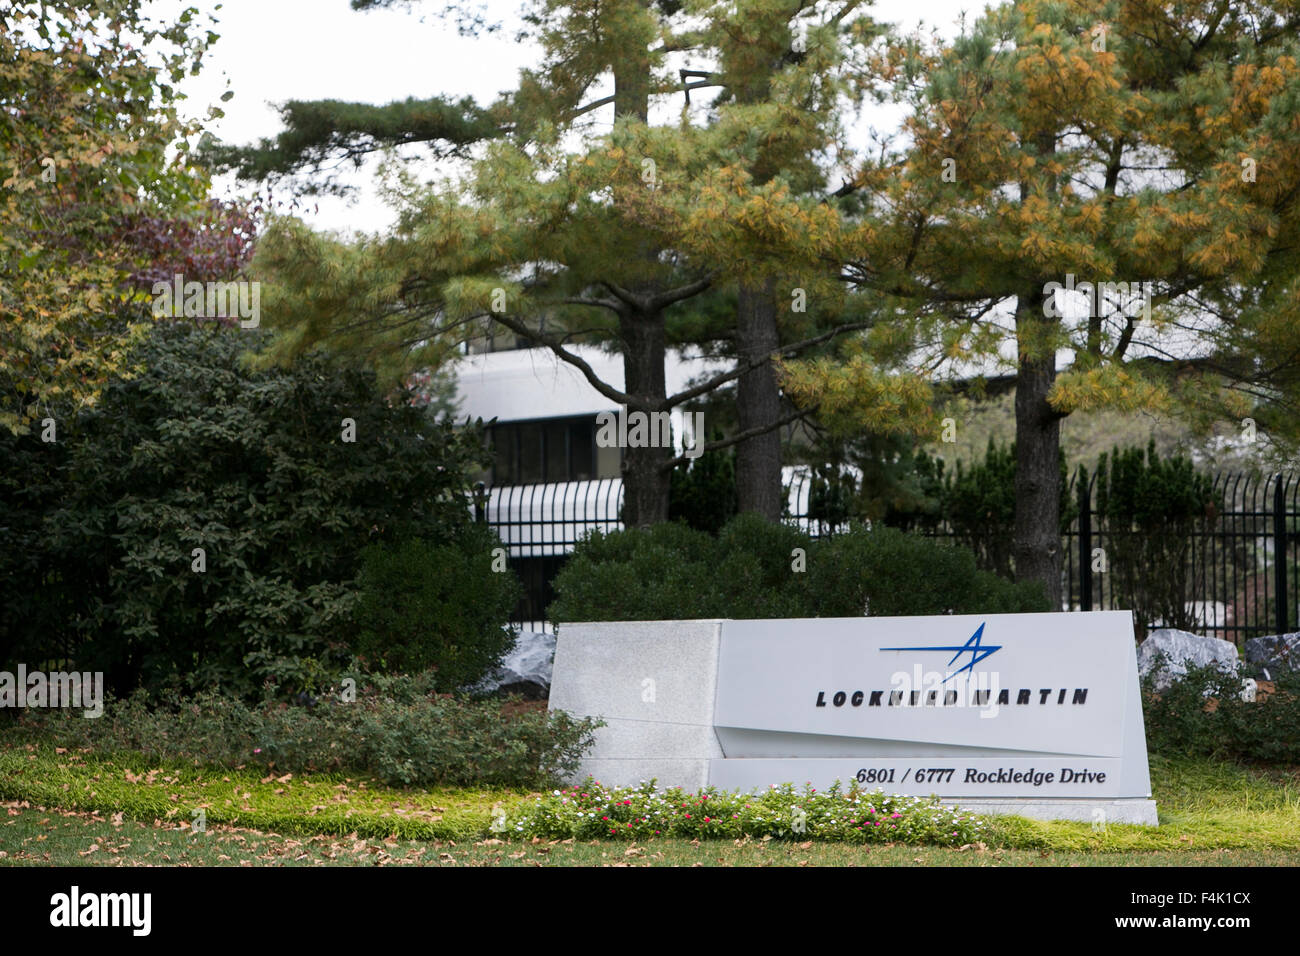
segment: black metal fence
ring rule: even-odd
[[[509,566],[520,576],[526,594],[512,616],[511,623],[530,630],[546,630],[546,609],[554,598],[552,582],[575,544],[594,530],[609,531],[621,529],[622,481],[618,477],[574,482],[487,487],[480,483],[475,490],[475,514],[477,520],[487,522],[506,546]]]
[[[1062,536],[1063,610],[1134,609],[1143,626],[1176,626],[1240,643],[1249,637],[1296,630],[1300,588],[1300,475],[1219,474],[1213,484],[1219,506],[1171,539],[1152,542],[1153,534],[1110,526],[1097,507],[1094,477],[1084,482],[1076,471],[1069,488],[1079,512]],[[509,561],[524,583],[526,594],[511,622],[538,631],[545,627],[545,611],[554,597],[552,581],[575,544],[591,531],[621,529],[622,482],[617,478],[577,482],[477,488],[475,517],[493,527],[508,549]],[[786,469],[788,520],[814,537],[830,536],[844,529],[808,514],[812,479],[804,469]],[[926,532],[986,551],[988,543],[968,540],[945,522]]]
[[[1123,599],[1144,587],[1138,576],[1163,575],[1166,594],[1182,594],[1183,621],[1161,621],[1152,608],[1135,608],[1151,625],[1171,624],[1238,643],[1255,636],[1296,631],[1300,598],[1300,474],[1256,475],[1233,473],[1215,475],[1212,482],[1218,507],[1182,531],[1176,540],[1162,543],[1162,551],[1169,559],[1167,567],[1117,567],[1115,558],[1126,551],[1137,531],[1109,527],[1096,508],[1095,475],[1084,484],[1075,473],[1070,488],[1078,503],[1078,516],[1064,536],[1064,592],[1070,610],[1121,608]]]

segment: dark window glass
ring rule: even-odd
[[[545,480],[552,482],[569,480],[567,444],[567,428],[563,422],[551,422],[544,426],[545,456]]]
[[[518,422],[492,426],[489,437],[493,458],[492,481],[497,485],[590,480],[595,477],[595,421],[593,416],[533,422]]]
[[[492,427],[490,433],[493,452],[493,483],[499,485],[515,484],[518,480],[517,429],[510,425],[497,425]]]
[[[538,483],[544,481],[543,466],[543,430],[538,425],[530,423],[521,423],[516,426],[519,431],[519,483],[525,484]]]
[[[594,477],[593,449],[594,443],[594,421],[585,419],[570,422],[568,428],[570,455],[570,480],[588,480]]]

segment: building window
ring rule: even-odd
[[[588,480],[611,475],[597,474],[597,461],[595,416],[505,423],[491,426],[488,434],[494,457],[492,480],[493,485],[507,485]],[[602,460],[605,470],[609,470],[609,462]]]

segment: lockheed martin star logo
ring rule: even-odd
[[[961,668],[945,678],[944,683],[966,670],[970,670],[978,663],[1002,648],[1002,645],[982,645],[982,636],[986,624],[982,623],[964,645],[916,647],[881,647],[881,651],[956,651],[948,664],[949,668],[964,654],[969,653],[972,659]]]

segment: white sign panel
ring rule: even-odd
[[[788,781],[822,786],[854,780],[895,793],[948,797],[1107,798],[1149,797],[1150,791],[1131,616],[1127,611],[1086,613],[736,621],[721,622],[713,725],[724,756],[710,761],[709,783],[726,789],[761,787]]]

